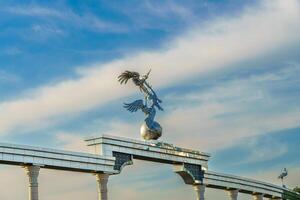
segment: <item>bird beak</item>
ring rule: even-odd
[[[151,71],[151,69],[150,69],[146,76],[147,77],[148,77]]]

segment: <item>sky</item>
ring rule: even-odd
[[[135,0],[123,1],[69,0],[45,1],[9,0],[0,2],[0,141],[5,142],[78,151],[89,151],[83,140],[89,137],[107,134],[139,139],[139,128],[144,119],[142,113],[131,114],[122,107],[123,102],[129,102],[141,97],[141,93],[132,84],[120,85],[117,80],[118,75],[125,70],[139,71],[142,75],[152,69],[149,81],[162,101],[164,112],[157,112],[157,119],[163,127],[162,141],[189,148],[211,153],[209,170],[253,178],[278,185],[282,184],[277,178],[284,166],[290,174],[284,182],[290,189],[300,185],[300,162],[299,158],[300,138],[300,0],[231,0],[141,1]],[[126,167],[120,175],[111,177],[109,183],[109,199],[175,199],[195,199],[195,193],[173,172],[171,166],[135,160],[133,166]],[[40,195],[45,200],[70,199],[96,199],[96,178],[89,174],[48,170],[42,169],[40,175]],[[27,193],[25,172],[22,168],[3,165],[0,169],[0,186],[7,189],[0,191],[0,199],[23,200]],[[223,199],[227,194],[223,191],[209,189],[206,194],[208,199]],[[253,197],[241,194],[239,199],[246,200]]]

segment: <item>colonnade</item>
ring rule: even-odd
[[[24,166],[25,172],[28,177],[28,199],[31,200],[39,200],[38,185],[38,179],[40,168],[40,166],[33,165],[31,166]],[[101,173],[95,173],[96,180],[97,184],[98,196],[98,200],[108,200],[108,191],[107,186],[109,174]]]
[[[38,179],[40,168],[40,166],[36,166],[35,165],[31,166],[24,166],[24,168],[29,180],[28,188],[29,196],[29,200],[37,200],[39,199],[38,194]],[[96,173],[95,175],[96,179],[98,194],[98,200],[108,200],[108,190],[107,183],[108,185],[109,174],[101,173]],[[197,184],[192,186],[195,191],[196,193],[197,200],[205,200],[205,192],[206,186],[203,184]],[[238,200],[238,198],[239,190],[235,189],[229,189],[227,192],[230,200]],[[256,194],[258,193],[251,195],[253,196],[253,200],[263,200],[264,195],[262,194]],[[270,200],[275,200],[275,198],[270,198]],[[278,198],[276,198],[276,200],[281,200]]]
[[[197,184],[199,185],[193,185],[193,187],[196,192],[197,200],[205,200],[205,190],[206,186],[202,184]],[[230,200],[238,200],[238,198],[239,190],[235,189],[231,189],[227,190],[228,195]],[[259,194],[255,193],[253,195],[252,193],[253,200],[263,200],[264,195],[263,194]],[[279,198],[271,198],[268,200],[282,200]]]

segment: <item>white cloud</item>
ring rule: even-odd
[[[144,1],[146,2],[142,2],[142,9],[139,10],[143,12],[147,13],[153,18],[154,18],[158,17],[162,19],[167,18],[172,18],[177,17],[188,21],[195,20],[196,18],[190,8],[189,9],[187,5],[182,5],[176,2],[166,1],[168,2],[162,2],[156,3],[152,1]]]
[[[64,132],[60,132],[56,134],[56,138],[59,144],[60,142],[61,144],[65,150],[81,152],[88,152],[93,153],[86,145],[83,137],[69,133]]]
[[[61,12],[57,10],[52,9],[35,5],[32,5],[28,6],[16,6],[6,7],[2,7],[1,10],[2,11],[13,14],[18,15],[30,16],[37,17],[51,17],[60,18],[64,18],[64,14]]]
[[[293,73],[300,67],[296,66],[291,68],[276,71],[241,79],[234,79],[215,86],[205,90],[195,91],[182,96],[170,95],[167,100],[178,101],[180,106],[172,106],[172,111],[163,117],[161,121],[165,128],[163,132],[168,133],[168,138],[172,138],[174,142],[202,150],[216,151],[248,139],[262,134],[266,134],[282,130],[298,127],[300,123],[300,111],[296,105],[289,104],[290,100],[278,94],[273,94],[272,90],[276,89],[276,83],[280,81],[280,87],[288,87],[299,79]],[[253,151],[253,155],[246,162],[253,162],[268,158],[272,159],[278,156],[284,155],[287,151],[287,147],[281,144],[276,153],[272,153],[272,149],[267,148],[260,148],[259,152]],[[265,78],[274,76],[285,73],[280,79]],[[288,77],[290,78],[287,82],[281,82]]]
[[[229,113],[232,112],[227,108],[226,108],[228,112],[223,112],[225,108],[219,105],[210,105],[206,104],[206,105],[185,109],[179,109],[171,113],[170,116],[162,120],[162,124],[165,126],[164,132],[168,134],[167,137],[172,138],[174,142],[191,147],[207,151],[218,150],[237,143],[250,137],[256,136],[260,134],[264,134],[272,132],[296,127],[299,125],[300,119],[299,115],[300,110],[296,110],[291,112],[266,114],[259,113],[253,114],[246,114],[242,116],[218,118],[218,115]]]
[[[145,73],[150,65],[153,72],[151,79],[156,86],[165,87],[169,85],[206,72],[227,67],[242,60],[253,58],[262,54],[266,55],[278,50],[282,50],[299,40],[300,24],[300,8],[299,1],[290,1],[268,1],[262,5],[248,9],[243,15],[233,18],[219,19],[211,23],[205,27],[195,28],[168,43],[164,49],[150,52],[143,52],[120,59],[109,63],[82,68],[79,78],[75,79],[65,80],[55,84],[43,86],[26,93],[26,95],[17,99],[0,103],[0,131],[2,135],[13,130],[24,128],[40,126],[38,124],[46,124],[55,118],[68,116],[102,106],[111,101],[131,93],[127,90],[119,85],[116,80],[117,75],[125,69],[130,68]]]

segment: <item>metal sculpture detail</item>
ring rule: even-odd
[[[162,128],[160,124],[154,120],[156,113],[156,109],[163,111],[163,108],[159,104],[163,102],[157,97],[157,95],[147,81],[151,70],[145,75],[141,76],[138,72],[130,71],[126,71],[119,75],[118,79],[121,84],[126,84],[130,78],[135,85],[139,87],[140,91],[144,94],[144,100],[142,99],[137,100],[131,103],[124,103],[124,108],[131,112],[135,112],[141,110],[146,116],[145,120],[141,127],[140,132],[143,139],[148,140],[157,140],[162,134]]]
[[[283,183],[284,178],[288,176],[288,172],[286,168],[284,168],[281,173],[278,177],[278,179],[281,179],[282,185],[284,187],[285,187],[284,182]]]

